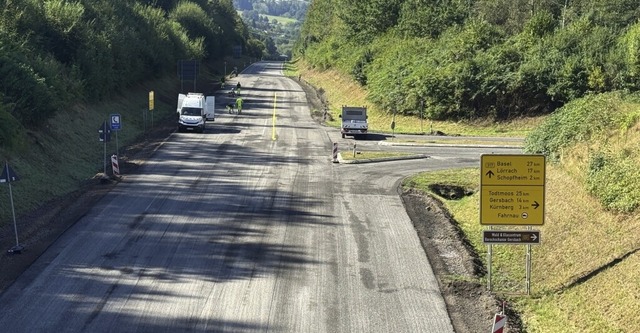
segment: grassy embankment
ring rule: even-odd
[[[44,128],[28,132],[28,140],[19,151],[0,151],[3,166],[6,159],[20,177],[20,181],[12,184],[12,191],[18,223],[21,223],[21,215],[58,196],[63,196],[76,190],[85,183],[104,171],[104,144],[99,142],[98,129],[110,114],[121,114],[122,128],[117,134],[118,149],[122,154],[125,146],[131,144],[144,137],[146,133],[162,120],[174,119],[180,82],[174,74],[165,78],[133,87],[113,96],[110,100],[94,104],[81,103],[70,109],[59,112]],[[224,69],[222,60],[214,69],[208,69],[203,66],[195,89],[207,93],[216,89]],[[3,184],[0,188],[0,228],[13,223],[8,187]],[[111,155],[116,152],[116,134],[112,133],[111,140],[106,147],[108,171]],[[243,59],[227,59],[227,68],[237,67],[241,68],[245,63]],[[155,110],[149,113],[148,94],[152,89],[155,95]],[[184,90],[193,90],[193,81],[185,82]]]
[[[390,127],[394,117],[391,113],[376,107],[366,101],[366,92],[355,82],[333,70],[322,71],[315,71],[305,66],[302,59],[293,64],[287,62],[285,74],[292,77],[299,77],[320,89],[329,103],[329,115],[327,125],[338,128],[340,124],[339,113],[342,105],[360,105],[367,106],[369,118],[369,129],[371,133],[400,134],[425,134],[440,132],[454,136],[458,135],[471,136],[498,136],[523,137],[542,121],[539,119],[523,119],[507,122],[499,123],[480,121],[473,123],[434,121],[412,117],[397,115],[395,119],[396,124],[395,133]],[[374,159],[398,156],[406,156],[412,154],[389,151],[383,152],[360,150],[360,154],[341,153],[343,159],[352,160]],[[426,137],[409,139],[395,138],[391,140],[400,143],[432,144],[450,144],[451,140],[440,140]],[[475,141],[471,139],[466,140],[456,140],[456,144],[486,144],[486,142]],[[312,112],[321,113],[320,109]]]
[[[542,124],[529,144],[534,146],[541,137],[558,144],[557,154],[547,160],[545,194],[545,225],[534,228],[541,231],[542,245],[533,246],[531,295],[525,295],[525,246],[503,245],[493,247],[493,289],[498,297],[505,299],[521,313],[527,333],[567,332],[640,332],[640,218],[637,209],[640,194],[637,171],[640,166],[640,155],[637,148],[640,143],[640,125],[637,121],[640,102],[627,100],[613,94],[592,100],[577,101],[565,111],[566,116],[556,118],[556,122],[544,127],[545,122],[529,121],[504,124],[481,124],[477,127],[469,124],[434,122],[433,129],[463,135],[488,135],[511,136],[530,135],[536,131],[534,124]],[[487,248],[481,237],[484,227],[479,224],[479,181],[480,167],[418,174],[405,180],[402,186],[415,188],[429,194],[429,184],[451,184],[471,189],[476,193],[460,200],[440,199],[451,213],[485,263]],[[302,68],[299,73],[304,79],[325,90],[334,116],[341,104],[366,105],[364,91],[348,79],[332,71],[318,72]],[[376,131],[388,128],[390,117],[369,106],[373,110],[372,127]],[[400,132],[415,132],[420,120],[399,117],[396,121]],[[486,276],[477,280],[486,285]]]
[[[333,70],[321,71],[316,71],[306,67],[302,60],[297,60],[295,64],[288,63],[286,69],[286,75],[294,77],[300,76],[304,80],[317,87],[321,88],[329,103],[329,110],[330,116],[327,124],[338,128],[340,124],[339,114],[342,105],[361,106],[367,106],[369,117],[369,128],[371,132],[392,134],[391,124],[393,120],[393,114],[388,110],[382,110],[366,101],[366,92],[354,81]],[[523,119],[499,123],[480,121],[473,123],[433,121],[426,119],[420,120],[419,118],[397,115],[395,121],[395,134],[424,134],[438,131],[448,135],[483,136],[501,136],[524,137],[541,122],[541,119]],[[448,141],[436,141],[429,139],[433,143],[445,143]]]

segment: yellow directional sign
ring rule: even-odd
[[[152,111],[154,110],[154,91],[150,91],[149,94],[149,110]]]
[[[481,155],[481,184],[480,207],[480,224],[485,225],[544,225],[545,187],[545,155]]]

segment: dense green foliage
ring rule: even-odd
[[[68,110],[75,104],[82,101],[100,100],[140,82],[175,73],[177,61],[181,59],[198,59],[204,64],[231,54],[233,46],[241,46],[247,52],[258,57],[262,55],[264,46],[252,40],[246,27],[236,13],[231,0],[174,0],[148,0],[126,1],[96,0],[2,0],[0,4],[0,74],[3,78],[0,82],[0,147],[10,149],[16,145],[16,134],[28,129],[36,130],[57,113]]]
[[[304,20],[310,1],[300,0],[234,0],[234,6],[239,10],[247,13],[250,17],[254,17],[254,15],[263,15],[280,16],[294,19],[300,21]]]
[[[625,113],[621,112],[625,102],[630,104],[633,99],[637,100],[638,96],[616,92],[589,96],[570,102],[557,112],[553,114],[538,128],[526,138],[526,151],[530,153],[541,153],[557,161],[562,150],[571,147],[577,143],[588,140],[595,141],[601,139],[606,135],[609,128],[618,128],[625,118]]]
[[[636,161],[630,156],[628,151],[620,152],[596,152],[590,159],[587,182],[587,188],[589,192],[599,200],[604,207],[610,210],[628,213],[633,212],[640,206],[640,175],[637,171],[638,166]]]
[[[586,189],[608,209],[623,212],[632,212],[640,206],[640,174],[636,171],[640,156],[634,146],[634,142],[625,142],[627,134],[640,119],[640,93],[627,94],[616,92],[588,96],[568,103],[552,115],[538,128],[526,138],[525,152],[546,154],[552,161],[558,161],[565,152],[581,142],[598,142],[598,145],[590,145],[586,161],[588,165],[581,177],[585,179]]]
[[[294,43],[299,37],[301,25],[308,8],[309,1],[299,0],[234,0],[234,5],[240,13],[243,20],[249,28],[252,37],[256,40],[260,41],[265,46],[266,52],[265,57],[272,59],[280,59],[282,54],[291,59]]]
[[[266,50],[266,56],[272,58],[277,58],[282,54],[286,54],[291,58],[294,42],[299,36],[301,25],[300,21],[294,20],[283,22],[275,18],[270,20],[268,16],[262,15],[254,10],[249,11],[243,11],[241,15],[244,20],[255,40],[261,40]],[[268,49],[266,46],[274,46]]]
[[[633,0],[607,0],[596,2],[585,0],[564,1],[548,0],[457,0],[435,1],[413,0],[356,1],[340,0],[316,0],[311,4],[295,51],[318,69],[335,68],[350,75],[367,88],[370,99],[390,112],[396,110],[403,114],[418,114],[422,107],[431,119],[450,120],[486,118],[501,119],[548,114],[572,100],[591,94],[617,90],[638,91],[640,70],[640,26],[636,21],[640,8]]]

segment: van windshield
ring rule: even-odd
[[[182,110],[182,115],[196,116],[200,116],[202,113],[201,109],[199,108],[187,107],[183,107]]]

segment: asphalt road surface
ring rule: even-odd
[[[320,126],[312,120],[304,93],[297,83],[283,76],[280,63],[261,62],[251,66],[239,76],[245,103],[241,115],[225,113],[226,97],[220,95],[216,123],[209,123],[205,133],[174,133],[137,175],[129,175],[43,254],[1,297],[0,330],[4,332],[436,332],[454,332],[433,273],[396,189],[402,178],[420,171],[478,165],[480,153],[514,151],[495,148],[420,148],[432,158],[368,164],[331,164],[332,139],[346,146],[350,139],[340,139],[338,131]],[[376,145],[375,141],[365,141],[363,145]]]

